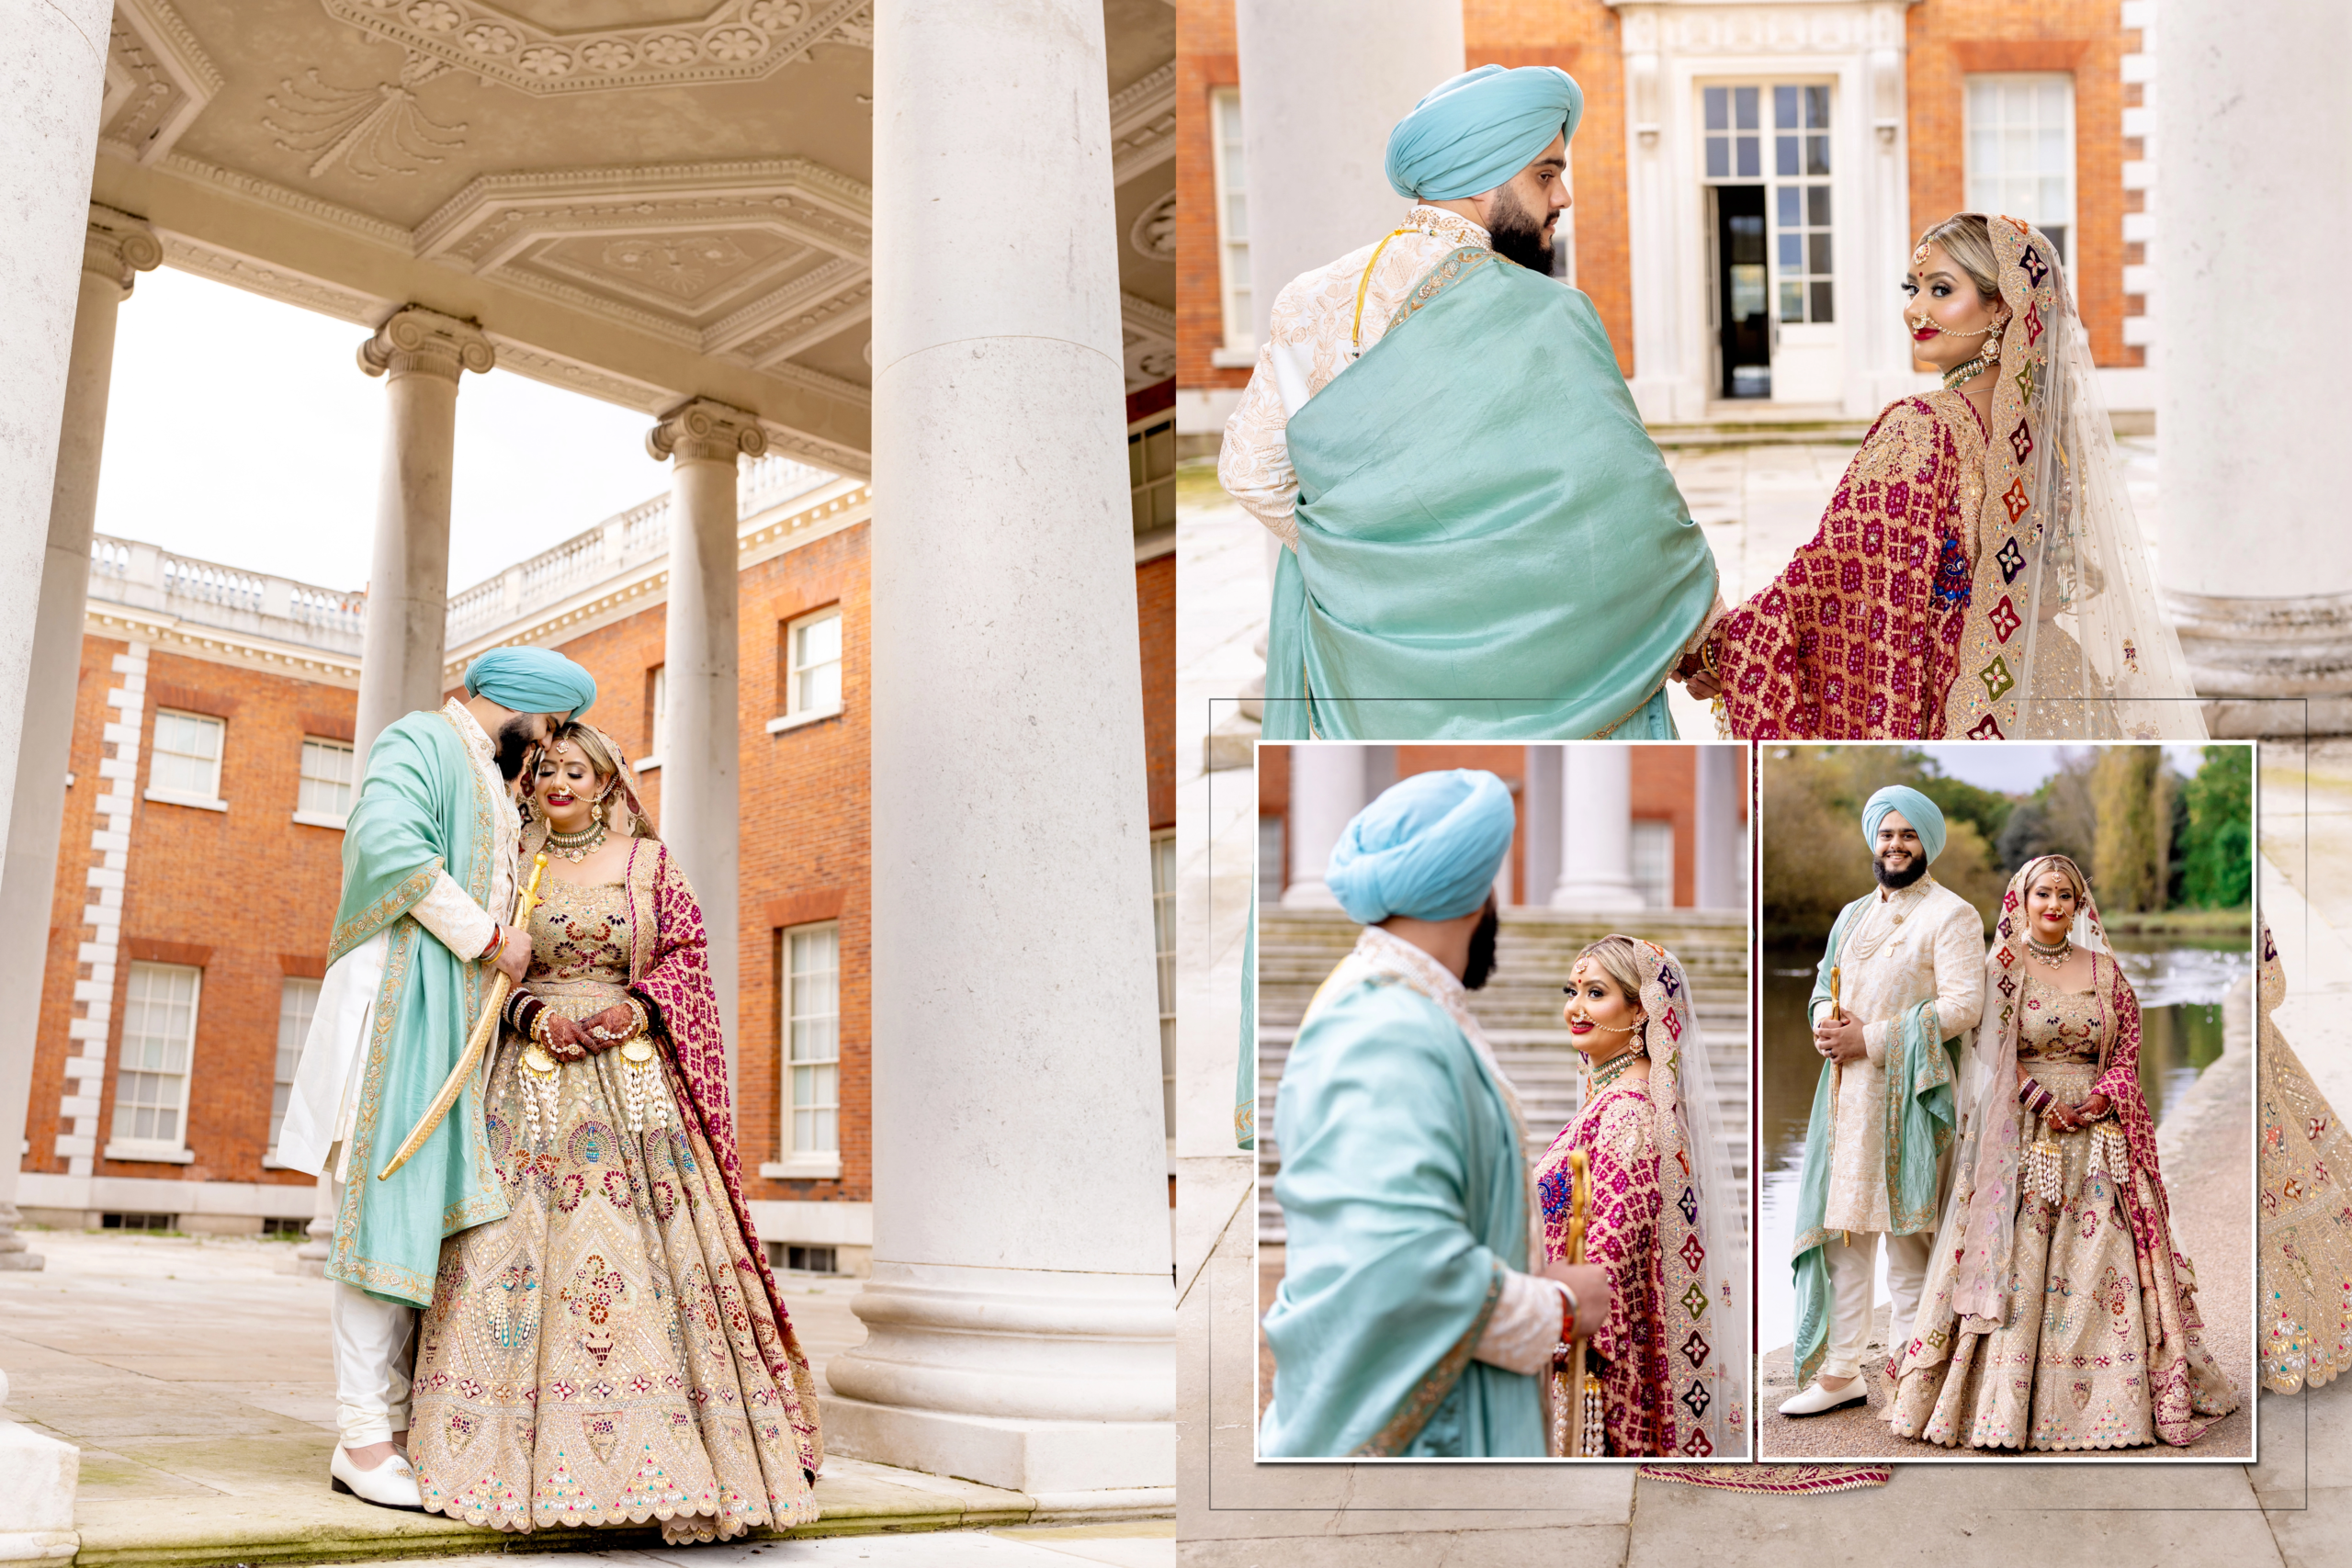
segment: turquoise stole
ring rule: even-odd
[[[1418,283],[1381,339],[1288,421],[1288,449],[1299,479],[1297,550],[1282,550],[1270,617],[1265,738],[1299,739],[1313,735],[1339,739],[1672,739],[1662,687],[1716,595],[1716,564],[1635,409],[1598,316],[1585,295],[1475,247],[1455,252]]]

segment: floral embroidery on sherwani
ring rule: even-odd
[[[634,994],[655,1004],[659,1102],[639,1133],[629,1130],[624,1058],[617,1048],[560,1067],[552,1124],[541,1106],[535,1136],[521,1040],[509,1033],[499,1049],[489,1089],[491,1143],[511,1206],[507,1218],[465,1231],[445,1242],[434,1300],[420,1326],[411,1452],[428,1510],[508,1530],[660,1520],[668,1540],[709,1540],[817,1517],[810,1474],[819,1460],[813,1385],[731,1179],[735,1156],[723,1085],[715,1101],[701,1083],[718,1042],[715,1015],[701,1017],[701,922],[682,918],[692,897],[659,844],[636,842],[624,882],[587,886],[548,880],[532,919],[531,990],[560,1014],[584,1019]]]
[[[1218,473],[1223,488],[1286,544],[1296,545],[1294,513],[1298,483],[1289,457],[1285,428],[1290,416],[1384,335],[1408,293],[1429,271],[1462,247],[1490,248],[1487,230],[1448,209],[1417,204],[1405,215],[1401,231],[1372,240],[1327,265],[1299,276],[1277,294],[1254,373],[1226,428]]]
[[[1960,392],[1939,392],[1900,400],[1883,412],[1842,476],[1817,532],[1774,581],[1722,618],[1713,637],[1725,716],[1733,733],[1743,739],[1909,739],[1939,736],[1969,595],[1986,439],[1973,409]]]
[[[1610,1456],[1653,1456],[1674,1452],[1672,1377],[1658,1304],[1664,1291],[1657,1224],[1663,1202],[1646,1080],[1628,1076],[1595,1096],[1556,1139],[1539,1169],[1537,1189],[1544,1211],[1545,1258],[1565,1260],[1569,1213],[1569,1152],[1588,1152],[1592,1196],[1585,1237],[1585,1261],[1609,1269],[1614,1291],[1610,1314],[1591,1340],[1593,1353],[1602,1359],[1603,1412]]]

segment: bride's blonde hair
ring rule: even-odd
[[[1641,1007],[1642,978],[1639,963],[1639,951],[1632,939],[1622,935],[1611,935],[1588,947],[1578,953],[1571,967],[1589,957],[1617,987],[1627,1001],[1638,1010]]]
[[[1998,282],[1999,265],[1986,216],[1976,213],[1958,213],[1929,228],[1921,235],[1917,245],[1938,244],[1965,274],[1986,301],[1996,301],[2002,297]]]

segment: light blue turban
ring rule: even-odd
[[[1893,811],[1905,818],[1916,830],[1928,861],[1932,863],[1944,849],[1948,833],[1942,813],[1933,801],[1918,791],[1907,786],[1889,785],[1872,794],[1861,813],[1865,840],[1875,853],[1877,833],[1883,818]]]
[[[547,713],[575,718],[591,707],[598,695],[594,680],[584,668],[557,652],[537,647],[503,647],[483,653],[467,669],[464,685],[469,694],[481,694],[517,713]]]
[[[1452,919],[1479,910],[1491,889],[1513,833],[1515,815],[1508,787],[1495,774],[1482,771],[1454,770],[1414,774],[1386,791],[1349,823],[1329,858],[1326,882],[1351,919],[1371,925],[1396,914],[1426,920]]]
[[[1400,197],[1437,202],[1483,194],[1503,185],[1539,156],[1556,135],[1572,137],[1583,107],[1581,90],[1566,71],[1549,65],[1510,69],[1490,63],[1453,77],[1431,91],[1392,130],[1386,147],[1385,174]]]

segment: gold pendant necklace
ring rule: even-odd
[[[1645,1052],[1638,1048],[1626,1050],[1608,1062],[1591,1068],[1593,1092],[1597,1094],[1609,1087],[1628,1072],[1634,1062],[1644,1057]]]
[[[594,823],[590,829],[576,834],[567,834],[549,829],[546,845],[549,851],[575,863],[582,863],[605,844],[608,833],[607,826],[600,820]]]
[[[2055,970],[2064,967],[2071,956],[2071,939],[2066,937],[2054,945],[2047,945],[2029,935],[2030,954],[2039,962]]]

